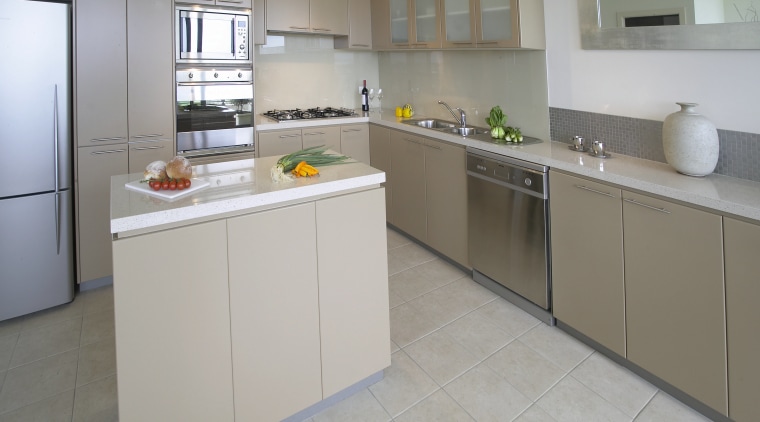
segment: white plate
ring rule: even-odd
[[[207,181],[196,179],[191,179],[191,187],[183,190],[162,190],[156,191],[151,188],[147,182],[135,181],[124,184],[126,189],[146,194],[166,200],[171,201],[176,199],[193,193],[206,188],[211,184]]]

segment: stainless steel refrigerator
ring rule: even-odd
[[[0,320],[5,320],[69,302],[73,299],[74,289],[72,161],[71,65],[72,55],[71,4],[25,0],[1,0],[0,5]]]

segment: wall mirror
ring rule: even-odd
[[[582,49],[668,49],[672,50],[689,49],[760,49],[760,0],[578,0]]]

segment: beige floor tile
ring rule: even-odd
[[[83,345],[95,342],[105,338],[112,337],[115,335],[114,319],[114,313],[113,308],[105,310],[86,314],[83,316],[81,340],[80,344]]]
[[[635,417],[653,397],[657,392],[657,388],[645,381],[641,378],[597,352],[595,352],[570,373],[573,377],[611,403],[630,417]]]
[[[390,326],[391,340],[400,347],[404,347],[439,328],[439,326],[424,315],[409,303],[405,303],[390,310]]]
[[[387,231],[387,239],[388,249],[393,249],[413,242],[405,236],[392,229],[388,228]]]
[[[85,345],[80,348],[79,361],[76,386],[81,386],[116,373],[116,362],[115,337],[110,337],[97,342]]]
[[[366,389],[347,398],[312,417],[312,422],[354,422],[358,421],[369,422],[386,422],[391,420],[390,416],[370,392]]]
[[[514,422],[558,422],[538,406],[534,405],[520,415]]]
[[[444,387],[445,391],[470,415],[479,422],[504,421],[511,421],[529,407],[533,403],[505,380],[482,363]]]
[[[72,319],[81,319],[83,311],[83,301],[76,297],[72,302],[31,314],[27,315],[23,322],[22,331],[43,327],[51,324],[55,324]]]
[[[404,303],[406,303],[406,301],[392,291],[389,290],[389,306],[391,309],[396,307]]]
[[[78,350],[73,350],[9,370],[6,375],[2,390],[0,392],[0,414],[8,411],[17,409],[43,399],[74,388],[75,384],[78,358]]]
[[[0,371],[4,371],[8,369],[10,364],[11,358],[19,337],[19,333],[15,333],[0,337]]]
[[[650,402],[635,419],[636,422],[659,422],[663,421],[672,422],[707,422],[710,420],[664,392],[659,391]]]
[[[536,400],[560,380],[567,373],[518,340],[515,340],[489,358],[485,362],[488,366],[501,376],[532,401]]]
[[[384,379],[369,387],[370,391],[388,413],[395,417],[431,394],[439,388],[436,384],[404,351],[400,350],[392,355],[392,365],[384,371]]]
[[[76,390],[72,389],[67,391],[39,401],[11,412],[0,415],[0,422],[70,422],[72,419],[74,395]]]
[[[468,278],[462,278],[456,281],[434,290],[418,298],[408,302],[430,320],[434,322],[440,327],[447,324],[495,299],[495,294]]]
[[[501,298],[496,299],[476,311],[476,312],[482,315],[498,327],[513,336],[517,337],[528,331],[541,323],[540,321],[514,305]]]
[[[113,309],[114,305],[113,296],[113,286],[110,285],[105,286],[83,292],[79,295],[83,304],[83,310],[84,314],[93,313]]]
[[[397,422],[420,422],[424,421],[447,422],[472,422],[476,421],[444,391],[440,390],[432,395],[394,419]]]
[[[18,334],[21,330],[25,321],[26,317],[24,316],[19,317],[3,321],[0,321],[0,337],[2,337],[13,334]]]
[[[468,275],[452,265],[438,258],[432,260],[398,273],[389,278],[390,289],[406,301],[411,300],[435,289],[467,276]]]
[[[111,376],[77,388],[75,393],[73,420],[75,422],[105,422],[118,421],[117,386],[116,374]]]
[[[522,342],[536,351],[562,369],[566,371],[570,371],[590,355],[594,350],[555,327],[551,327],[542,323],[518,338]]]
[[[515,339],[513,336],[502,330],[487,319],[480,312],[476,311],[468,314],[456,320],[442,329],[444,331],[472,353],[481,361]]]
[[[390,342],[391,346],[390,348],[391,353],[395,353],[396,351],[400,350],[399,346],[394,342],[392,341]]]
[[[432,260],[436,258],[436,257],[433,253],[414,243],[411,243],[389,250],[388,254],[389,276],[399,272]]]
[[[416,361],[418,365],[440,385],[444,385],[476,365],[481,361],[449,335],[439,330],[403,348],[409,356]]]
[[[628,421],[633,420],[618,409],[572,377],[565,377],[536,403],[553,418],[563,422],[605,422]]]
[[[78,347],[81,335],[82,320],[81,317],[70,319],[60,322],[22,331],[19,336],[10,364],[10,369],[15,367],[64,352]]]

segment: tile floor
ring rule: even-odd
[[[340,421],[395,421],[404,422],[437,421],[668,421],[708,421],[704,417],[556,328],[550,328],[472,281],[470,277],[396,232],[388,230],[392,364],[381,381],[310,418],[307,422]],[[12,320],[0,322],[0,421],[117,421],[116,377],[112,287],[105,287],[81,293],[73,303]]]

